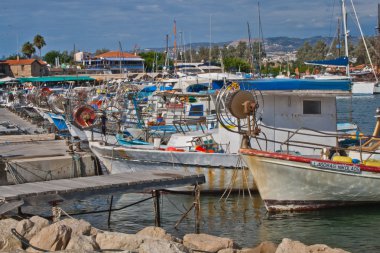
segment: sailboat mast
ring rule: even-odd
[[[347,22],[347,16],[345,4],[345,0],[342,0],[342,13],[343,25],[344,33],[345,51],[345,55],[347,58],[348,60],[348,39]],[[346,75],[349,76],[349,63],[348,61],[346,68]]]
[[[174,36],[174,50],[173,48],[174,52],[174,68],[176,73],[177,69],[177,39],[176,24],[176,20],[174,20],[174,26],[173,30]]]
[[[165,56],[165,71],[168,71],[169,53],[169,49],[168,42],[169,38],[168,40],[169,35],[167,33],[166,35],[166,41]]]
[[[254,73],[254,62],[253,51],[251,38],[251,34],[249,22],[247,22],[248,35],[249,51],[249,62],[251,69],[251,73]]]
[[[374,76],[376,80],[376,84],[379,81],[375,72],[371,57],[370,56],[367,44],[359,21],[355,7],[352,0],[351,1],[352,9],[353,9],[357,23],[361,36],[362,40],[366,50],[367,56],[371,66]]]
[[[261,78],[261,56],[265,54],[265,49],[264,38],[262,28],[261,17],[260,6],[260,2],[258,2],[258,10],[259,28],[259,35],[258,52],[258,59],[259,71],[259,75]]]

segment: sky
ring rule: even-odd
[[[119,41],[123,51],[132,51],[136,46],[142,49],[165,47],[167,33],[169,37],[169,45],[173,45],[174,38],[173,31],[173,24],[175,19],[177,26],[177,44],[181,43],[180,38],[182,33],[182,40],[184,44],[198,42],[223,42],[247,38],[247,21],[250,25],[252,37],[258,37],[258,0],[252,0],[32,0],[0,0],[0,58],[16,53],[26,41],[32,41],[36,34],[42,35],[45,39],[47,45],[42,49],[42,55],[51,50],[65,50],[72,51],[75,45],[76,50],[93,52],[97,49],[106,48],[112,50],[119,50]],[[312,1],[298,0],[260,0],[261,21],[264,37],[273,37],[282,36],[304,38],[315,36],[335,36],[337,18],[340,13],[341,0],[316,0]],[[365,35],[374,35],[377,21],[377,2],[373,0],[353,0],[363,31]],[[349,28],[352,35],[358,35],[358,29],[353,23],[353,14],[350,0],[346,0],[348,10]]]

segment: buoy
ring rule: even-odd
[[[353,163],[352,160],[352,158],[347,156],[333,156],[332,161],[346,163]]]
[[[184,149],[180,149],[173,147],[168,147],[167,146],[166,151],[179,152],[184,152],[185,150]]]
[[[370,159],[363,162],[363,164],[367,166],[369,166],[380,167],[380,160]]]

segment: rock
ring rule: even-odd
[[[14,219],[3,219],[5,220],[0,220],[0,252],[8,252],[12,251],[21,250],[22,248],[22,244],[19,240],[15,238],[11,232],[11,228],[16,228],[18,221]]]
[[[195,250],[211,252],[217,252],[220,250],[234,247],[234,244],[232,240],[228,238],[218,237],[206,234],[188,234],[184,236],[183,243],[186,247],[192,250]]]
[[[49,221],[46,219],[42,218],[38,216],[34,216],[29,219],[26,219],[19,221],[16,227],[17,232],[21,234],[23,236],[28,240],[29,240],[35,235],[43,228],[49,225]]]
[[[225,249],[223,249],[218,251],[218,253],[240,253],[240,250],[229,248]]]
[[[136,251],[140,246],[143,242],[145,240],[141,237],[136,235],[119,233],[117,232],[109,232],[103,231],[105,232],[98,232],[96,236],[96,243],[98,244],[99,248],[103,250],[106,249],[123,249],[127,250]]]
[[[69,218],[57,222],[57,224],[65,225],[71,228],[72,230],[72,234],[79,235],[87,235],[87,236],[91,235],[91,229],[92,227],[90,223],[81,219],[82,220],[80,220]]]
[[[241,253],[275,253],[277,248],[277,245],[272,242],[268,241],[264,241],[254,248],[245,248],[238,252]]]
[[[138,252],[141,253],[186,253],[190,252],[184,245],[171,241],[163,239],[146,239],[143,244],[140,245]]]
[[[298,241],[293,241],[285,237],[279,245],[275,253],[350,253],[341,249],[334,249],[322,244],[317,244],[309,246],[306,245]]]
[[[54,223],[49,226],[45,227],[39,232],[34,236],[30,239],[30,244],[41,249],[51,251],[64,250],[69,242],[71,236],[72,230],[70,227],[58,223]]]
[[[151,227],[146,227],[137,233],[136,235],[144,237],[160,239],[164,239],[170,241],[179,242],[179,243],[183,242],[179,239],[167,233],[166,230],[163,229],[159,227],[149,226]]]
[[[77,252],[91,252],[99,250],[99,247],[96,242],[94,237],[92,236],[78,235],[72,234],[72,236],[69,242],[66,247],[65,251],[70,250],[74,250]]]

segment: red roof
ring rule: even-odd
[[[35,59],[21,59],[17,60],[10,60],[4,61],[10,65],[30,65],[34,62],[38,60]]]
[[[140,58],[140,57],[130,53],[117,51],[111,51],[95,56],[95,58]]]

